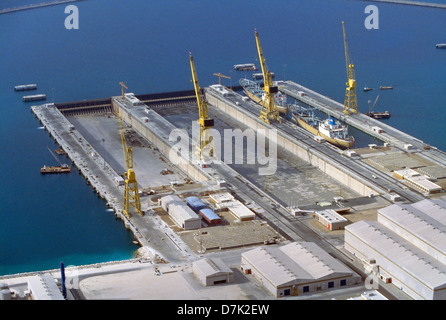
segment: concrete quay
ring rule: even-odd
[[[118,186],[114,179],[120,175],[112,168],[81,134],[53,104],[31,107],[32,111],[41,122],[46,129],[67,154],[79,171],[90,183],[95,192],[106,201],[107,205],[114,210],[116,217],[122,220],[126,228],[130,230],[143,248],[142,253],[146,258],[155,262],[162,262],[167,260],[176,261],[188,256],[191,254],[186,247],[170,229],[167,225],[154,215],[149,215],[141,216],[137,214],[133,215],[128,219],[123,213],[123,186]],[[164,241],[166,237],[173,241]],[[141,209],[149,210],[148,206]]]

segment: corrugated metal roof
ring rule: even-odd
[[[413,204],[412,205],[413,207],[423,212],[444,225],[446,225],[446,202],[441,200],[434,199],[430,200],[426,199]]]
[[[199,218],[197,214],[185,204],[170,204],[169,207],[169,214],[179,216],[183,221],[187,221],[198,220]]]
[[[446,266],[415,246],[411,243],[376,221],[360,221],[346,227],[346,232],[350,232],[373,250],[377,252],[385,258],[381,262],[377,256],[369,257],[375,259],[378,265],[382,265],[385,269],[389,270],[389,261],[396,267],[401,269],[419,280],[432,289],[446,288]]]
[[[378,210],[378,222],[386,223],[383,217],[388,219],[416,237],[422,240],[432,247],[446,255],[446,225],[433,217],[434,216],[441,220],[445,218],[439,218],[441,209],[440,207],[432,205],[430,206],[439,208],[436,213],[429,211],[429,199],[426,203],[423,199],[418,205],[396,204]],[[417,207],[422,208],[423,212],[416,208]]]
[[[210,220],[220,220],[221,218],[212,210],[208,208],[205,208],[200,210],[200,213],[207,217]]]
[[[276,286],[281,286],[308,280],[320,280],[338,274],[352,274],[353,272],[314,243],[308,242],[295,242],[279,247],[262,247],[243,253],[243,257],[251,263],[253,267],[260,271],[266,279]]]
[[[232,274],[233,272],[222,260],[218,258],[214,258],[210,259],[206,258],[193,262],[194,266],[198,269],[206,276],[214,276],[219,274],[226,273]]]
[[[61,292],[57,286],[53,277],[49,274],[43,274],[39,275],[32,276],[28,278],[28,287],[32,293],[34,300],[64,300],[63,296]]]

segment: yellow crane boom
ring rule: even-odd
[[[350,60],[345,29],[344,21],[342,21],[343,30],[344,44],[345,51],[346,67],[348,82],[346,83],[347,89],[346,87],[346,92],[343,112],[347,114],[354,113],[358,113],[358,107],[356,91],[356,81],[355,77],[354,64]]]
[[[133,152],[131,147],[128,147],[125,137],[125,133],[119,111],[119,105],[116,109],[117,117],[118,117],[121,139],[126,167],[125,180],[124,203],[123,213],[129,218],[130,209],[135,208],[136,212],[142,215],[141,207],[136,176],[133,167]],[[122,97],[124,100],[124,88],[129,89],[121,82],[120,84],[122,88]]]
[[[208,146],[210,147],[209,154],[212,158],[214,155],[213,137],[210,133],[210,129],[214,126],[214,119],[209,118],[208,109],[206,101],[203,99],[196,72],[193,57],[190,53],[190,62],[193,81],[196,95],[199,112],[199,120],[200,128],[199,137],[196,148],[196,153],[200,159],[203,159],[203,152],[204,148]]]
[[[220,77],[219,78],[219,83],[221,86],[221,79],[222,77],[227,79],[231,79],[232,78],[227,76],[220,74],[222,73],[215,73],[212,75]]]
[[[275,100],[274,96],[278,91],[278,87],[273,84],[271,72],[267,68],[266,63],[260,43],[259,37],[257,31],[255,31],[256,42],[264,81],[264,85],[263,89],[265,94],[262,102],[262,106],[261,113],[259,118],[266,123],[270,125],[269,119],[273,119],[281,122],[276,100]]]

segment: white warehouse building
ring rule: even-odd
[[[395,204],[379,210],[377,221],[360,221],[345,227],[345,248],[361,260],[371,263],[376,275],[387,282],[391,282],[414,299],[441,300],[446,300],[446,202],[439,200],[423,200],[414,204]]]
[[[252,274],[267,289],[276,297],[281,297],[291,295],[298,295],[315,293],[322,290],[337,289],[353,285],[360,283],[360,276],[312,242],[294,242],[289,244],[277,247],[275,246],[267,246],[258,248],[242,253],[241,269],[247,274]]]
[[[161,206],[169,215],[174,222],[180,227],[184,229],[196,229],[200,228],[201,220],[199,216],[183,201],[179,197],[175,195],[170,195],[162,197],[159,201]]]

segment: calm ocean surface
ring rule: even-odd
[[[70,175],[40,176],[39,168],[54,161],[46,146],[54,150],[57,146],[30,111],[31,104],[21,102],[22,93],[13,92],[14,85],[32,83],[39,84],[38,93],[46,93],[50,102],[64,102],[108,97],[120,93],[119,81],[125,81],[130,91],[139,94],[192,89],[188,52],[193,53],[200,83],[203,88],[219,80],[212,74],[221,72],[233,79],[222,79],[224,85],[236,84],[245,74],[231,70],[236,63],[258,62],[253,28],[259,31],[263,50],[270,70],[276,73],[276,79],[290,79],[343,103],[345,90],[346,74],[341,20],[345,21],[350,53],[353,60],[359,89],[368,86],[376,89],[366,93],[358,89],[359,110],[368,111],[368,101],[380,96],[375,110],[388,110],[393,114],[388,123],[442,150],[446,150],[445,128],[446,114],[446,50],[435,50],[435,43],[446,43],[446,10],[373,3],[379,10],[379,30],[367,30],[364,25],[366,2],[350,0],[225,0],[164,0],[87,0],[76,3],[80,14],[80,30],[67,30],[64,26],[66,5],[62,5],[0,15],[0,106],[2,114],[0,120],[0,275],[55,268],[63,261],[68,266],[131,258],[137,248],[132,243],[133,237],[106,207],[76,170]],[[2,0],[0,8],[43,2],[39,0]],[[395,90],[387,91],[375,90],[381,85],[393,85]]]

